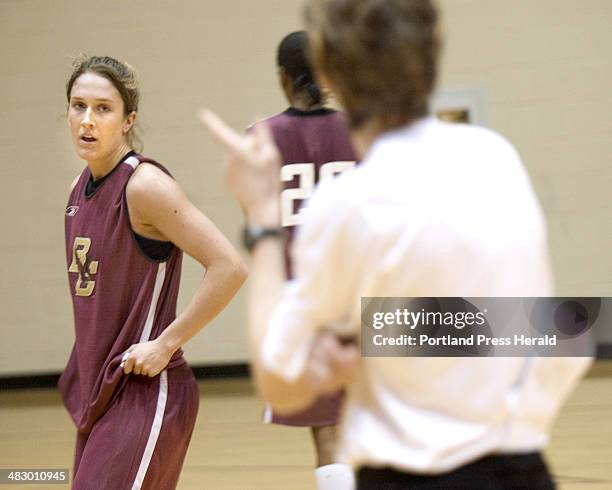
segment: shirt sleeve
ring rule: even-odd
[[[304,223],[298,232],[292,251],[292,258],[294,266],[294,278],[286,283],[280,300],[273,312],[262,345],[262,359],[264,367],[287,381],[294,381],[303,372],[312,341],[319,330],[325,328],[337,329],[339,325],[348,320],[351,307],[356,299],[356,280],[360,267],[361,247],[357,245],[359,215],[356,204],[351,202],[347,191],[351,188],[340,184],[341,178],[323,182],[314,192],[305,211]]]

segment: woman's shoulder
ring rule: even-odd
[[[132,160],[130,164],[134,169],[134,175],[130,178],[133,179],[137,174],[145,173],[149,176],[159,174],[152,169],[157,169],[168,176],[173,178],[172,174],[166,166],[155,159],[138,153],[133,153],[129,159],[126,159],[126,163],[129,163],[128,160]],[[142,169],[148,169],[148,171]]]
[[[140,202],[144,205],[154,205],[158,200],[163,199],[170,194],[178,191],[179,187],[167,169],[163,166],[154,160],[143,158],[134,170],[127,183],[126,188],[126,196],[130,204]]]

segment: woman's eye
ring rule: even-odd
[[[108,112],[110,111],[110,107],[106,105],[100,105],[98,109],[99,109],[100,112]]]
[[[72,105],[72,107],[78,110],[82,110],[85,109],[85,104],[81,102],[74,102]]]

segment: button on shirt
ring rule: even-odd
[[[472,126],[444,123],[430,117],[377,138],[359,169],[320,185],[311,198],[293,250],[296,277],[285,286],[284,294],[274,311],[263,344],[263,366],[286,380],[296,379],[303,371],[313,337],[322,328],[333,328],[340,334],[360,334],[360,297],[393,296],[416,297],[475,297],[546,296],[553,295],[545,222],[528,177],[516,151],[504,138],[489,130]],[[555,413],[592,360],[582,358],[363,358],[350,391],[343,419],[341,453],[353,466],[391,466],[401,471],[433,474],[448,471],[490,453],[513,453],[537,450],[546,445]]]

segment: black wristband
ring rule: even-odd
[[[284,233],[283,228],[278,227],[274,228],[269,228],[245,226],[242,233],[242,241],[245,248],[251,253],[255,246],[260,240],[266,238],[284,238]]]

